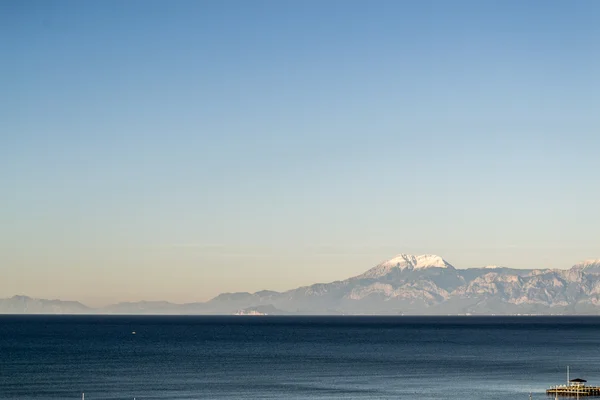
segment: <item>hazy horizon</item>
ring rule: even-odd
[[[226,291],[222,291],[214,294],[206,298],[197,298],[185,301],[177,301],[167,298],[136,298],[134,297],[122,299],[112,299],[109,297],[104,297],[88,298],[88,301],[75,298],[65,298],[55,297],[45,298],[42,296],[36,296],[26,293],[15,293],[9,297],[20,296],[25,296],[33,298],[52,300],[77,301],[91,307],[102,307],[118,303],[125,302],[154,301],[165,301],[178,304],[187,303],[204,302],[209,300],[220,294],[230,293]],[[240,292],[248,292],[253,293],[265,290],[267,291],[272,290],[283,292],[302,286],[308,286],[317,283],[328,283],[353,277],[362,273],[366,272],[366,269],[350,276],[339,277],[330,281],[316,282],[309,282],[305,284],[301,284],[294,287],[280,288],[282,289],[265,288],[250,290],[241,289],[232,291],[231,293]],[[488,267],[492,264],[473,266],[469,267],[453,266],[458,269],[463,269],[483,267]],[[545,267],[533,267],[530,269],[545,269]],[[560,270],[565,270],[572,267],[572,265],[566,268],[556,268]],[[497,265],[500,267],[513,268],[503,265]],[[582,260],[579,262],[587,261],[591,261],[591,259],[586,260]],[[368,268],[374,267],[374,264]],[[519,270],[524,268],[515,268]],[[184,293],[184,296],[189,295]],[[593,259],[597,261],[600,259]]]
[[[207,300],[223,292],[281,290],[354,276],[399,253],[439,255],[460,269],[495,264],[511,268],[567,268],[583,260],[600,258],[600,184],[600,1],[414,2],[376,1],[283,2],[103,1],[0,1],[0,80],[3,89],[0,94],[0,298],[21,294],[42,298],[74,299],[90,305],[141,300],[166,300],[179,303]]]

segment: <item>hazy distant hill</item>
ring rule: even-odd
[[[160,314],[224,314],[247,313],[288,314],[442,314],[600,314],[600,260],[591,260],[577,264],[566,270],[548,269],[522,270],[491,266],[479,268],[457,269],[441,257],[433,255],[416,256],[401,254],[370,269],[363,274],[340,281],[320,283],[283,292],[263,291],[252,293],[224,293],[205,303],[177,304],[165,302],[146,302],[122,303],[95,310],[76,302],[62,302],[58,300],[37,300],[22,296],[18,296],[0,301],[0,313],[91,313]]]
[[[21,296],[17,295],[7,299],[0,299],[0,313],[7,314],[81,314],[94,313],[94,310],[76,301],[48,300],[31,298],[27,296]]]

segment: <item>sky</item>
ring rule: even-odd
[[[302,285],[346,279],[400,253],[440,255],[459,269],[493,264],[516,268],[566,268],[585,259],[600,257],[600,2],[593,0],[563,1],[358,1],[354,0],[256,1],[115,1],[8,0],[0,4],[0,298],[20,294],[46,298],[76,299],[91,305],[140,300],[204,301],[222,292],[290,289]]]

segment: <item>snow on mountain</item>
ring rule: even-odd
[[[436,255],[421,255],[417,256],[404,254],[401,254],[393,258],[380,264],[380,265],[388,267],[397,267],[401,269],[408,268],[418,269],[435,267],[440,268],[454,268],[441,257]]]
[[[393,258],[383,262],[374,267],[365,273],[359,276],[359,278],[376,278],[384,276],[394,271],[417,270],[431,268],[444,268],[453,269],[455,268],[441,257],[436,255],[421,255],[417,256],[405,254],[399,254]]]
[[[600,265],[600,259],[589,259],[591,260],[586,260],[579,263],[574,266],[575,267],[579,267],[586,268],[595,266]]]
[[[586,260],[577,264],[572,267],[572,269],[580,270],[588,274],[600,274],[600,259],[592,259],[590,260]]]

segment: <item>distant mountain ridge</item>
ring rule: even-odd
[[[25,314],[241,314],[249,313],[288,314],[379,314],[401,315],[518,314],[587,314],[600,315],[600,259],[583,261],[566,270],[552,269],[513,269],[496,266],[462,269],[458,269],[438,255],[400,255],[379,264],[357,276],[329,283],[319,283],[282,292],[265,290],[254,293],[242,292],[221,294],[209,301],[202,303],[177,304],[166,302],[146,302],[120,303],[101,308],[94,309],[77,302],[67,302],[56,300],[33,299],[26,296],[17,296],[7,299],[0,299],[0,313]]]
[[[86,306],[79,302],[73,301],[52,300],[40,299],[36,299],[26,296],[20,295],[16,295],[7,299],[0,299],[0,313],[5,314],[80,314],[93,313],[93,309]]]

